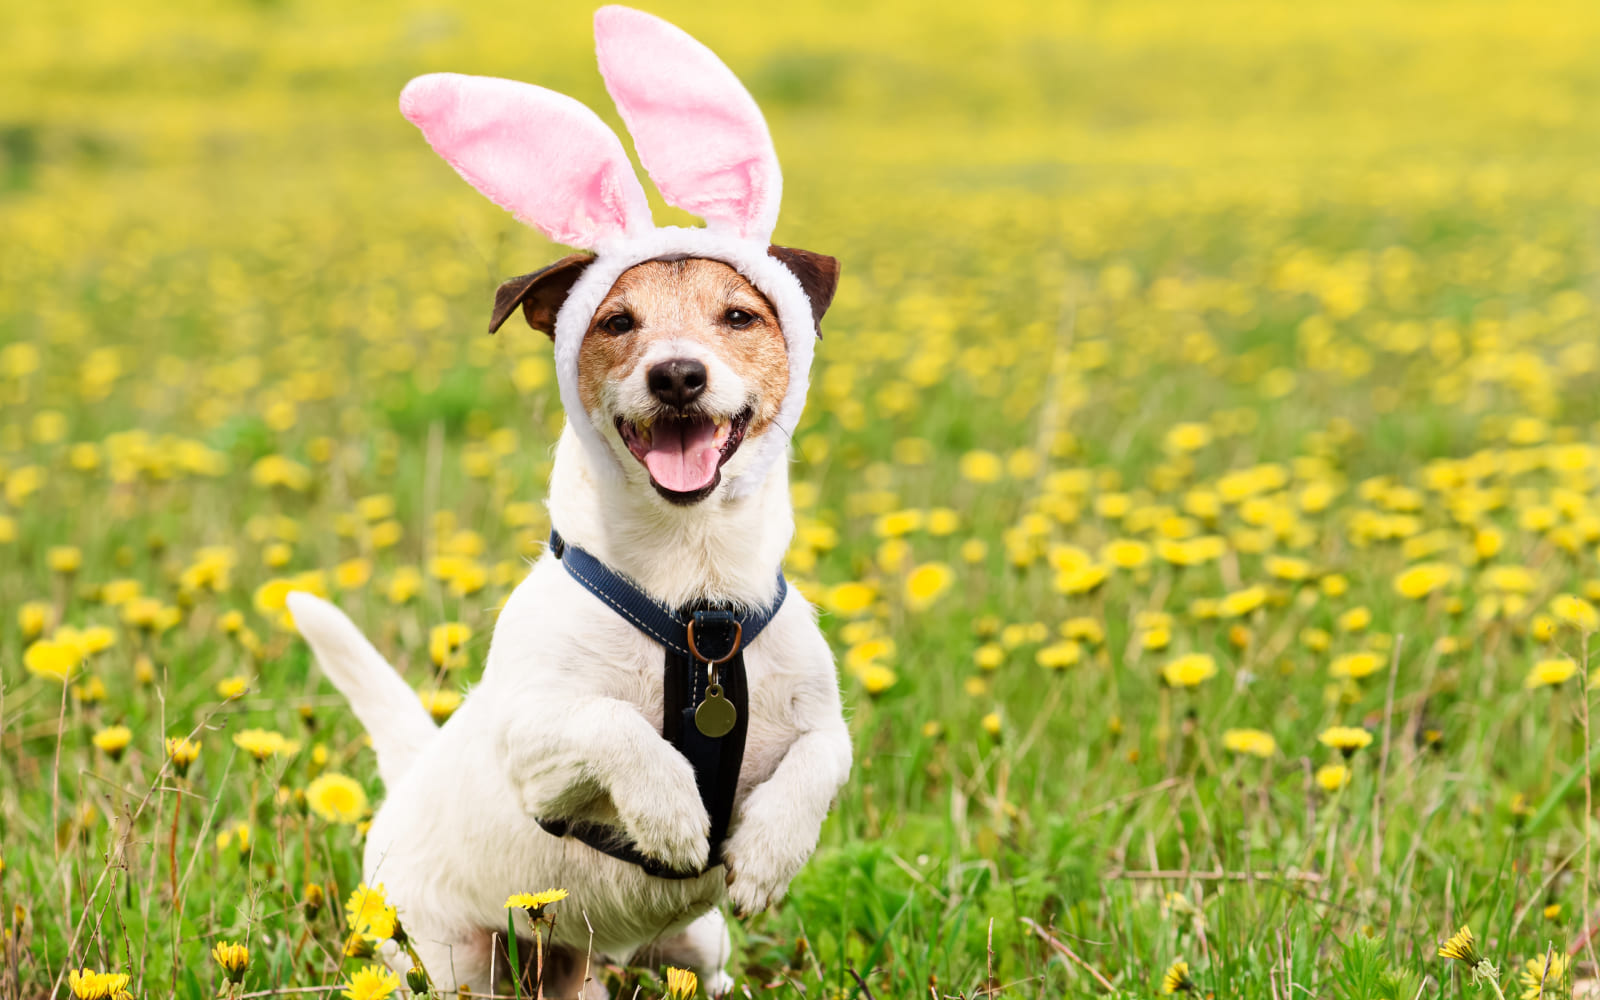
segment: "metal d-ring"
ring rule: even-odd
[[[731,650],[726,656],[716,659],[711,659],[699,653],[695,640],[695,622],[692,618],[687,627],[687,640],[690,651],[695,658],[711,666],[729,661],[739,653],[742,636],[742,623],[737,620],[732,621],[736,629],[736,634]]]

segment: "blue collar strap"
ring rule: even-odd
[[[673,609],[654,599],[633,582],[581,548],[567,544],[555,530],[551,531],[549,547],[572,577],[631,624],[670,651],[702,663],[720,662],[748,647],[773,618],[786,599],[787,585],[780,568],[775,599],[769,606],[741,613],[705,609]]]

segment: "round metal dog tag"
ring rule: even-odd
[[[708,687],[706,698],[695,711],[695,726],[703,735],[713,738],[722,737],[732,730],[738,718],[737,708],[723,695],[722,685],[713,684]]]

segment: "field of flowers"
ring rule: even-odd
[[[999,0],[993,4],[662,2],[651,5],[719,50],[767,109],[787,175],[781,242],[838,255],[845,267],[795,451],[792,583],[824,608],[856,741],[856,770],[787,901],[733,927],[739,995],[968,998],[1194,994],[1264,999],[1596,996],[1595,818],[1588,685],[1600,584],[1600,12],[1594,3]],[[382,899],[359,888],[362,824],[383,793],[359,726],[310,661],[282,608],[289,588],[320,590],[348,610],[443,719],[475,680],[500,604],[545,540],[544,483],[561,416],[546,337],[515,324],[484,334],[494,285],[561,253],[476,195],[431,153],[394,107],[404,81],[432,69],[510,76],[566,90],[617,121],[594,70],[588,7],[505,3],[59,0],[0,12],[0,998],[329,994],[369,1000],[393,986],[359,955],[388,930]],[[659,968],[606,968],[614,996],[686,996],[696,987]]]

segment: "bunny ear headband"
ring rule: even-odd
[[[705,257],[733,266],[773,303],[786,340],[790,367],[789,390],[745,475],[729,484],[733,495],[748,494],[783,453],[803,410],[818,321],[832,298],[838,262],[820,255],[768,245],[779,211],[782,178],[771,137],[755,100],[711,50],[666,21],[628,7],[606,6],[594,15],[599,68],[644,166],[666,202],[705,219],[705,228],[655,227],[641,186],[616,134],[580,101],[537,86],[502,79],[435,73],[411,80],[400,96],[401,111],[460,175],[489,199],[556,242],[590,252],[501,286],[491,331],[521,304],[532,323],[553,333],[558,384],[570,422],[604,469],[621,468],[579,400],[577,364],[582,340],[600,303],[623,272],[640,263],[664,257]]]

